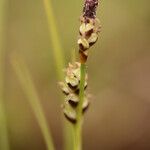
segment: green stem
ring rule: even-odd
[[[53,14],[53,9],[51,0],[43,0],[44,2],[44,6],[48,22],[50,35],[52,44],[54,57],[56,68],[57,73],[59,80],[62,80],[63,78],[63,74],[62,70],[64,67],[64,59],[63,52],[61,44],[58,33],[57,28],[55,17],[54,12]]]
[[[48,150],[54,150],[53,140],[52,139],[50,130],[48,126],[48,124],[45,117],[44,112],[41,105],[40,100],[37,93],[33,83],[32,80],[31,76],[27,67],[23,60],[18,56],[17,55],[12,58],[12,64],[15,71],[21,84],[23,89],[26,94],[30,104],[32,108],[37,119],[38,123],[40,127],[46,143],[47,147]]]
[[[52,5],[52,1],[50,0],[43,0],[48,23],[48,27],[52,44],[54,59],[56,67],[57,77],[58,75],[58,80],[63,80],[64,76],[63,70],[65,63],[63,52],[63,49],[60,41],[58,32],[57,27],[56,21]],[[69,125],[67,121],[64,120],[63,125],[64,142],[64,148],[65,150],[69,150],[72,149],[72,142],[73,144],[72,137],[72,126]]]
[[[4,43],[3,45],[5,37],[4,31],[5,25],[5,14],[6,4],[6,0],[0,0],[0,149],[3,150],[8,150],[10,149],[9,142],[8,133],[7,124],[7,120],[5,108],[4,97],[4,73],[3,75],[4,71],[4,59],[5,55],[4,48]]]
[[[81,64],[80,71],[80,87],[79,100],[79,104],[77,108],[77,122],[74,127],[74,150],[82,150],[82,124],[83,120],[82,109],[84,98],[84,88],[85,80],[86,70],[86,66],[85,64]]]

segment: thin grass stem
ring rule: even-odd
[[[51,39],[53,51],[55,64],[56,66],[56,70],[58,78],[58,80],[63,80],[64,76],[63,69],[65,65],[65,61],[63,51],[63,49],[60,41],[58,32],[56,22],[51,0],[43,0],[44,4],[44,6],[48,22],[48,26]],[[64,145],[64,150],[68,150],[72,149],[72,142],[73,144],[72,135],[72,127],[68,122],[64,121],[63,123]]]
[[[64,57],[62,48],[58,33],[55,17],[53,10],[52,4],[51,0],[43,0],[44,2],[44,6],[48,22],[48,26],[50,34],[52,45],[54,57],[55,65],[56,65],[56,69],[59,80],[62,80],[64,75],[62,71],[62,70],[64,67]]]
[[[5,40],[4,30],[5,22],[6,0],[1,0],[0,3],[0,149],[3,150],[9,150],[10,148],[8,135],[7,120],[5,108],[4,97],[4,59],[5,55],[4,48],[4,38]]]
[[[83,63],[82,62],[80,69],[80,88],[79,99],[79,103],[77,109],[77,122],[74,126],[74,150],[82,150],[82,124],[83,120],[82,109],[84,98],[84,87],[85,81],[86,69],[86,65]]]
[[[48,150],[54,150],[54,146],[50,130],[48,126],[47,120],[46,120],[43,109],[41,105],[40,100],[37,93],[32,80],[31,76],[27,67],[25,63],[19,56],[15,55],[11,60],[12,65],[20,82],[22,86],[22,88],[26,95],[33,110],[37,120],[42,132],[44,138],[46,143],[47,147]]]

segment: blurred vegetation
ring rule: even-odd
[[[91,50],[88,64],[89,80],[89,91],[93,96],[90,109],[86,115],[84,127],[84,150],[100,149],[107,150],[150,150],[149,140],[150,136],[150,123],[149,119],[150,115],[150,54],[150,17],[149,0],[130,0],[125,1],[115,0],[113,1],[109,0],[107,1],[101,1],[100,8],[98,13],[102,26],[102,31],[98,43]],[[7,0],[5,20],[3,39],[3,44],[5,48],[5,55],[4,62],[5,67],[3,72],[5,81],[3,87],[5,98],[6,114],[8,118],[8,127],[11,150],[47,150],[44,141],[35,117],[15,73],[10,62],[10,57],[14,52],[24,59],[30,71],[43,107],[54,137],[55,144],[58,150],[62,149],[63,142],[62,138],[62,120],[63,116],[61,111],[59,97],[60,91],[57,85],[58,80],[56,74],[55,63],[53,55],[53,49],[51,40],[49,36],[49,31],[43,3],[43,1],[39,0],[34,1],[28,0]],[[73,49],[78,49],[76,42],[79,24],[78,20],[81,13],[82,4],[82,0],[68,0],[64,1],[52,0],[52,4],[55,14],[57,23],[58,31],[63,48],[66,62],[71,61],[71,57]]]
[[[7,117],[5,109],[5,105],[4,101],[5,102],[4,90],[3,86],[4,88],[4,65],[5,67],[4,60],[5,53],[4,48],[4,43],[3,45],[5,37],[4,35],[5,27],[5,20],[6,10],[5,12],[6,8],[6,1],[1,0],[0,3],[0,149],[7,150],[9,150],[9,140],[8,136],[7,121]]]
[[[32,109],[34,113],[40,128],[41,128],[42,133],[45,141],[46,147],[47,145],[47,150],[54,150],[54,146],[52,137],[50,129],[46,120],[44,112],[37,92],[36,93],[36,88],[34,87],[34,83],[32,82],[32,78],[26,65],[22,58],[20,58],[20,56],[16,54],[13,54],[12,59],[11,57],[11,62],[15,72],[22,86],[22,88],[27,97],[28,101],[29,99],[29,104],[30,104]]]

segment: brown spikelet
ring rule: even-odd
[[[93,18],[93,20],[96,16],[96,10],[98,6],[98,0],[85,0],[85,2],[83,10],[83,17],[88,18]]]

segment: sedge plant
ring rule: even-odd
[[[82,150],[82,137],[83,115],[89,106],[89,95],[87,91],[87,85],[88,78],[86,61],[87,63],[88,54],[90,47],[94,45],[98,38],[98,34],[100,31],[100,25],[99,21],[96,17],[96,11],[98,4],[98,0],[85,0],[82,14],[80,18],[81,24],[79,30],[79,38],[77,42],[79,46],[79,57],[78,62],[74,62],[75,59],[73,57],[73,62],[69,64],[65,70],[65,81],[59,83],[63,92],[65,96],[65,100],[62,107],[64,115],[71,124],[73,128],[73,146],[70,139],[71,139],[68,135],[71,135],[69,130],[67,130],[67,124],[65,124],[65,133],[66,137],[65,140],[67,145],[65,150]],[[34,86],[29,72],[24,62],[18,57],[13,57],[12,62],[13,66],[22,85],[24,91],[28,97],[30,103],[40,126],[46,143],[48,150],[54,150],[54,146],[52,141],[51,133],[48,127],[47,121],[46,121],[42,107]],[[52,9],[51,0],[44,0],[44,4],[48,20],[49,25],[49,29],[52,41],[54,52],[54,56],[55,58],[58,77],[60,79],[62,79],[64,75],[61,71],[64,65],[64,59],[63,55],[62,50],[57,31],[55,19]]]
[[[89,105],[89,95],[86,89],[87,89],[87,75],[86,64],[90,47],[94,45],[98,39],[98,35],[100,31],[100,25],[99,21],[96,17],[96,12],[98,5],[98,0],[85,0],[85,1],[82,14],[80,18],[81,24],[79,30],[79,38],[77,42],[79,46],[79,62],[76,62],[72,64],[70,62],[68,66],[65,70],[66,75],[65,77],[65,81],[59,83],[63,93],[65,94],[65,101],[63,105],[63,110],[64,114],[67,119],[67,120],[71,122],[74,128],[74,141],[73,150],[82,150],[82,135],[83,115],[84,113],[87,109]]]

